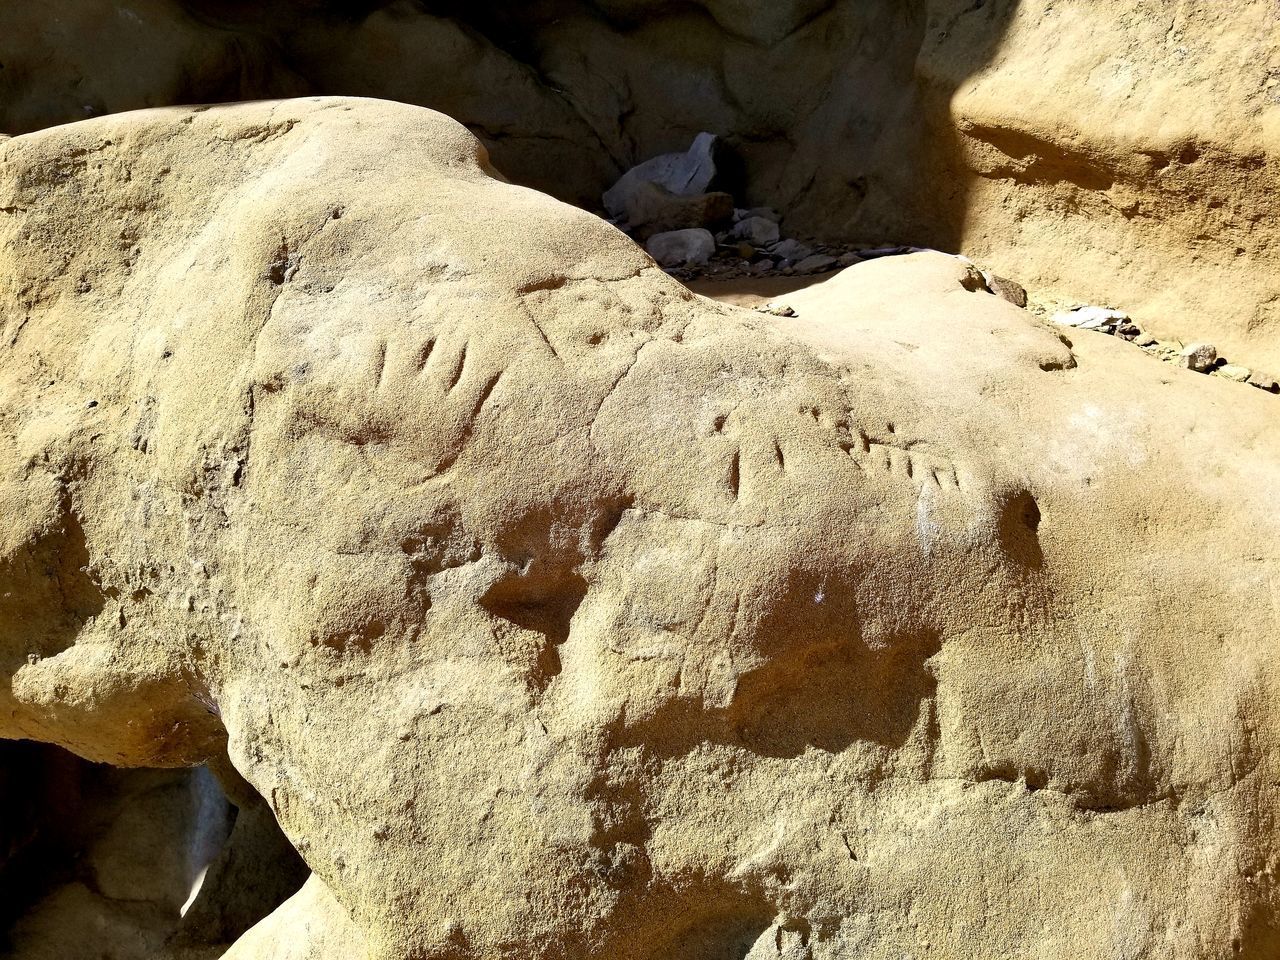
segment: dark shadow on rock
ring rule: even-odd
[[[833,579],[828,571],[791,568],[764,576],[771,592],[760,619],[744,632],[718,640],[702,639],[704,657],[716,657],[716,644],[723,644],[722,656],[743,656],[748,649],[760,665],[740,673],[726,706],[708,708],[701,697],[679,697],[668,702],[650,719],[615,733],[615,746],[636,745],[659,757],[683,756],[705,743],[715,743],[770,757],[796,758],[811,748],[837,754],[859,741],[891,750],[904,746],[916,727],[924,704],[936,695],[936,678],[929,660],[940,650],[941,638],[935,630],[914,623],[911,612],[903,610],[897,633],[864,637],[856,601],[856,578]]]
[[[0,131],[11,133],[147,106],[314,95],[373,96],[440,109],[466,124],[489,146],[496,166],[513,179],[592,208],[620,172],[657,154],[685,149],[700,130],[719,134],[726,142],[725,176],[745,206],[769,205],[784,213],[785,233],[836,240],[904,242],[955,250],[960,246],[972,178],[949,106],[954,91],[991,62],[1017,9],[1018,0],[839,0],[746,5],[715,2],[620,4],[578,0],[536,0],[530,3],[417,3],[400,0],[312,0],[308,3],[178,0],[160,6],[162,25],[91,40],[95,24],[120,20],[109,0],[84,0],[70,9],[58,34],[19,3],[0,12]],[[91,49],[57,41],[81,23]]]
[[[902,241],[960,253],[971,202],[971,189],[977,178],[966,157],[963,137],[951,108],[953,97],[966,82],[986,68],[996,56],[1021,0],[932,0],[928,5],[930,13],[921,42],[916,71],[913,127],[919,150],[906,155],[912,178],[925,185],[912,207]]]
[[[934,633],[900,637],[878,649],[839,646],[808,651],[792,663],[780,662],[745,675],[739,683],[734,705],[729,709],[729,722],[740,744],[758,755],[789,758],[799,756],[810,748],[838,754],[857,740],[892,748],[902,747],[916,724],[922,703],[936,694],[936,678],[926,663],[941,647]]]
[[[285,836],[266,801],[238,774],[224,755],[211,761],[209,765],[236,811],[233,829],[216,858],[209,864],[205,879],[170,943],[175,946],[230,944],[298,891],[311,872]]]
[[[75,837],[68,834],[67,826],[78,822],[82,813],[82,772],[87,763],[56,747],[25,741],[0,741],[0,951],[12,950],[6,936],[11,924],[54,886],[71,878],[76,846]]]
[[[0,563],[0,675],[7,682],[29,657],[52,657],[71,647],[84,625],[103,610],[107,598],[88,574],[90,559],[84,530],[71,505],[65,505],[54,528],[39,534]]]
[[[997,535],[1002,550],[1010,559],[1024,567],[1037,570],[1043,566],[1044,558],[1040,542],[1039,533],[1043,518],[1035,497],[1029,491],[1020,491],[1003,499],[997,506],[999,513]]]
[[[0,741],[0,951],[7,957],[19,949],[51,955],[67,941],[84,947],[77,924],[91,923],[94,916],[111,917],[109,935],[94,948],[122,960],[152,955],[146,951],[166,939],[173,948],[224,949],[301,887],[309,870],[284,836],[266,804],[222,759],[217,782],[207,769],[124,769],[92,763],[55,746],[23,741]]]

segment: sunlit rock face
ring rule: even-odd
[[[42,4],[10,3],[0,10],[0,135],[143,107],[316,95],[372,96],[427,106],[456,117],[487,143],[499,168],[514,180],[593,209],[619,173],[658,154],[684,149],[701,130],[719,134],[729,149],[725,185],[748,206],[772,206],[784,215],[785,236],[922,245],[982,258],[1041,297],[1122,307],[1158,336],[1215,342],[1221,353],[1280,376],[1280,244],[1273,199],[1280,189],[1280,67],[1273,0],[1170,5],[1162,0],[1126,0],[1118,5],[1047,0],[689,0],[541,0],[519,3],[412,2],[408,0],[129,0],[63,0],[54,16]]]
[[[0,155],[0,736],[43,740],[114,765],[185,766],[229,755],[314,873],[299,893],[238,940],[228,957],[513,958],[971,957],[1266,958],[1275,954],[1275,509],[1280,452],[1270,394],[1157,364],[1116,338],[1062,337],[972,283],[966,265],[934,253],[858,265],[790,299],[790,319],[714,304],[676,284],[624,235],[588,214],[496,177],[479,142],[458,123],[424,109],[367,100],[311,99],[112,116],[4,141]]]

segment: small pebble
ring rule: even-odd
[[[786,304],[770,303],[755,307],[756,311],[780,317],[793,317],[797,316],[796,310]]]

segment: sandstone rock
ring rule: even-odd
[[[1280,690],[1270,556],[1280,531],[1275,398],[1203,377],[1180,377],[1110,337],[1060,337],[1011,304],[965,287],[971,267],[938,253],[882,258],[785,296],[798,315],[785,323],[692,294],[600,219],[496,178],[473,135],[432,111],[365,100],[321,99],[118,115],[14,138],[0,148],[0,389],[0,735],[50,741],[111,764],[193,765],[227,752],[315,873],[301,891],[232,946],[231,959],[470,957],[562,960],[754,957],[997,957],[1270,958],[1278,938],[1274,811],[1280,803]]]
[[[705,264],[715,252],[715,240],[708,230],[698,228],[693,228],[667,232],[654,235],[646,243],[645,248],[661,266],[673,267]]]
[[[1252,385],[1268,391],[1275,392],[1280,389],[1280,383],[1275,376],[1253,369],[1247,381]]]
[[[796,240],[788,238],[779,241],[770,248],[770,253],[776,257],[797,262],[804,259],[813,253],[812,249]]]
[[[1230,364],[1223,364],[1216,369],[1217,375],[1236,382],[1246,382],[1250,379],[1252,372],[1249,368],[1238,365]]]
[[[614,216],[624,215],[629,208],[637,203],[635,195],[647,183],[655,184],[676,195],[693,196],[707,193],[716,177],[715,154],[717,139],[712,133],[698,133],[687,152],[666,154],[651,158],[627,171],[611,188],[604,192],[602,199],[605,209]]]
[[[797,273],[806,274],[822,272],[833,268],[837,263],[836,258],[825,254],[813,254],[798,261],[795,267]]]
[[[1017,282],[1001,276],[992,274],[986,276],[987,285],[991,292],[1018,307],[1023,308],[1027,307],[1027,291]]]
[[[714,193],[680,196],[655,183],[639,182],[628,194],[624,215],[626,228],[634,238],[644,241],[655,234],[684,229],[710,227],[730,219],[733,207],[732,197],[726,193]]]
[[[926,40],[916,66],[939,109],[929,124],[956,125],[956,156],[943,160],[965,201],[950,208],[964,219],[949,245],[1018,275],[1035,276],[1038,290],[1064,297],[1120,302],[1135,315],[1158,320],[1157,336],[1201,329],[1225,354],[1266,361],[1280,354],[1280,247],[1250,229],[1280,187],[1280,124],[1276,123],[1274,50],[1268,24],[1275,8],[1263,2],[1200,6],[1173,22],[1162,17],[1168,8],[1145,1],[1070,11],[1051,0],[1028,0],[977,16],[960,16]],[[964,49],[1000,51],[977,64]],[[1097,80],[1112,67],[1122,70],[1110,84]],[[1004,14],[1009,14],[994,45],[993,30]],[[1123,250],[1124,270],[1114,268]]]
[[[1191,343],[1181,350],[1179,361],[1182,367],[1198,372],[1205,373],[1213,369],[1217,361],[1217,350],[1212,344],[1204,343]]]
[[[763,217],[755,216],[750,216],[738,222],[733,228],[733,236],[750,243],[756,247],[766,247],[778,241],[779,235],[779,229],[776,222]]]
[[[447,13],[407,0],[263,5],[212,0],[76,0],[50,18],[43,4],[7,3],[0,12],[0,130],[16,133],[140,106],[330,93],[376,96],[440,108],[462,120],[488,144],[501,168],[515,180],[591,206],[629,161],[668,151],[710,126],[732,141],[754,201],[787,212],[789,225],[811,237],[913,236],[937,248],[958,249],[1024,277],[1052,296],[1123,302],[1135,315],[1160,318],[1159,334],[1203,329],[1225,353],[1271,366],[1280,361],[1280,251],[1272,210],[1280,182],[1272,6],[1267,0],[1194,5],[1171,22],[1166,5],[1150,0],[1073,7],[1047,0],[922,0],[905,16],[892,0],[800,0],[762,5],[726,0],[679,4],[660,0],[564,0],[550,16],[545,4],[449,5]],[[1116,251],[1126,251],[1122,279],[1114,269]]]

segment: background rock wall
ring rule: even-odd
[[[1280,7],[1272,0],[1225,4],[1203,0],[1129,0],[1123,5],[1076,0],[536,0],[526,3],[391,0],[127,0],[74,0],[56,5],[5,4],[0,16],[0,131],[14,134],[98,114],[154,105],[320,94],[364,95],[433,106],[464,121],[489,144],[498,167],[514,179],[590,207],[620,171],[656,153],[683,148],[700,129],[723,134],[736,150],[736,188],[745,202],[781,209],[789,235],[935,246],[981,258],[1052,299],[1101,301],[1127,309],[1155,334],[1213,339],[1222,351],[1254,363],[1280,365],[1280,258],[1275,197],[1280,181]]]

